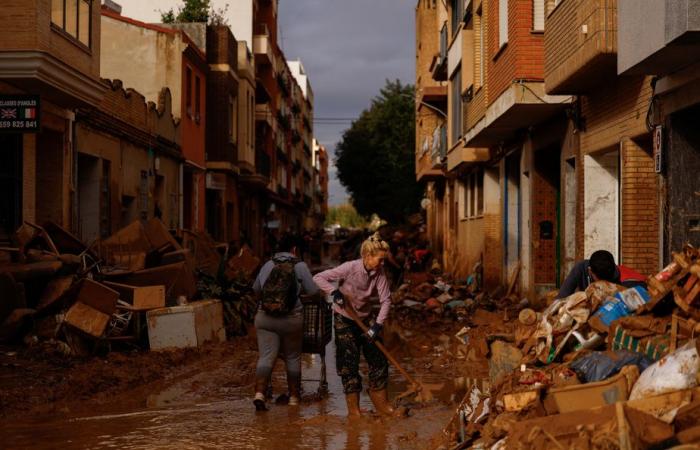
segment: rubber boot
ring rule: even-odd
[[[257,378],[255,385],[255,396],[253,401],[256,411],[267,411],[265,399],[265,392],[268,384],[266,378]]]
[[[353,418],[358,418],[362,416],[359,404],[360,397],[360,393],[349,393],[345,395],[348,413],[348,417]]]
[[[394,409],[391,405],[388,400],[388,393],[386,389],[378,390],[373,390],[369,389],[368,393],[373,404],[376,410],[379,414],[387,416],[392,415],[395,413]]]
[[[288,381],[289,399],[288,406],[298,406],[300,401],[300,381],[299,377],[291,377],[290,378],[288,374]]]

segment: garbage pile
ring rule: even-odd
[[[41,226],[25,221],[12,238],[12,247],[0,248],[0,343],[21,343],[55,348],[65,355],[86,356],[116,346],[153,349],[202,345],[203,341],[222,340],[228,335],[245,333],[245,323],[252,321],[256,303],[252,291],[252,275],[261,263],[246,246],[235,255],[227,255],[227,247],[218,245],[206,234],[182,230],[171,233],[159,219],[144,222],[135,221],[106,239],[98,239],[89,246],[55,223],[49,222]]]
[[[594,282],[584,291],[559,300],[555,291],[534,305],[511,294],[498,301],[484,301],[486,295],[469,292],[469,286],[448,287],[436,281],[415,289],[407,288],[401,308],[421,308],[423,312],[440,309],[453,311],[464,326],[451,340],[452,351],[461,361],[461,375],[454,385],[463,388],[464,395],[451,421],[444,430],[447,443],[441,448],[518,449],[618,449],[669,448],[685,444],[700,444],[700,289],[700,252],[687,245],[681,252],[673,254],[673,262],[657,274],[649,277],[645,285],[630,288],[603,281]],[[434,310],[427,302],[435,299]]]

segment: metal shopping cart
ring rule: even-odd
[[[325,397],[328,393],[328,388],[325,357],[325,350],[328,343],[330,342],[332,334],[332,311],[331,306],[323,297],[317,296],[306,296],[302,295],[301,299],[303,306],[303,344],[302,353],[315,354],[320,355],[321,367],[318,391],[317,392],[320,397]],[[306,381],[317,381],[315,380],[303,380]]]

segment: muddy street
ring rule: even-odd
[[[252,403],[252,384],[241,373],[241,360],[235,353],[213,354],[171,382],[161,382],[149,387],[114,395],[111,399],[79,405],[67,404],[54,413],[4,421],[0,433],[4,448],[62,449],[103,449],[110,448],[139,449],[192,448],[277,449],[420,449],[429,447],[431,438],[440,432],[453,410],[448,404],[450,393],[447,389],[437,393],[438,398],[433,404],[411,408],[410,417],[403,419],[381,419],[371,416],[351,424],[345,419],[346,409],[340,381],[335,372],[333,342],[326,357],[328,368],[329,396],[323,400],[316,399],[321,364],[319,355],[304,355],[304,396],[301,406],[272,405],[267,413],[255,413]],[[407,388],[397,371],[391,371],[391,398]],[[414,366],[430,366],[431,354],[426,354],[424,358],[401,358],[412,373]],[[274,380],[275,396],[281,394],[285,375],[278,369]],[[427,383],[441,383],[446,381],[444,373],[425,375],[421,380]],[[369,399],[363,395],[361,406],[368,411],[373,409]],[[250,364],[254,363],[255,353],[248,348],[245,352]]]

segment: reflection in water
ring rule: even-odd
[[[110,415],[100,415],[47,422],[25,422],[17,424],[3,424],[0,429],[0,438],[4,448],[60,449],[202,449],[263,449],[280,450],[313,449],[331,450],[336,449],[368,450],[425,448],[426,442],[446,421],[452,410],[442,402],[414,410],[411,418],[382,420],[375,418],[368,418],[348,424],[340,379],[335,374],[334,354],[332,342],[327,351],[330,396],[322,401],[304,402],[298,407],[272,405],[269,412],[255,414],[250,399],[250,388],[222,388],[222,381],[227,378],[226,366],[212,373],[200,374],[195,382],[191,379],[183,380],[154,395],[150,396],[145,409]],[[320,366],[320,357],[306,355],[304,361],[304,378],[317,379]],[[392,371],[391,385],[392,397],[406,388],[398,373]],[[316,392],[318,381],[304,381],[306,393]],[[363,395],[361,407],[372,410],[369,399]],[[285,384],[281,373],[274,383],[278,390]],[[215,388],[201,390],[197,388],[204,380]],[[444,381],[434,376],[422,380],[426,382]]]

